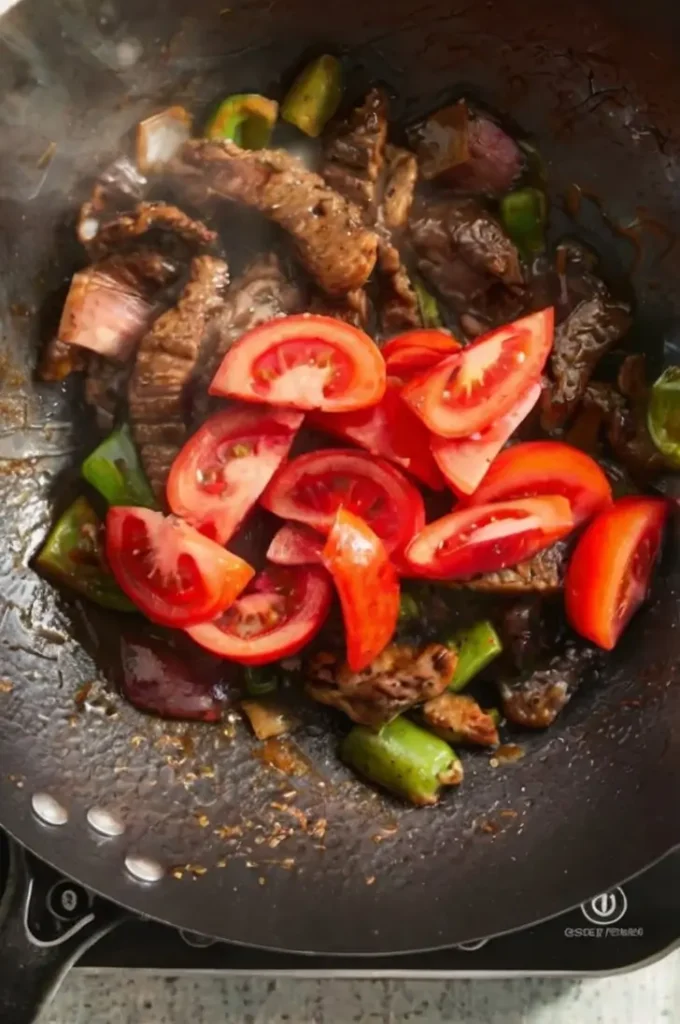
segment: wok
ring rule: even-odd
[[[577,696],[551,730],[526,737],[526,757],[492,771],[486,758],[469,759],[464,789],[433,811],[403,807],[354,780],[336,758],[339,725],[318,708],[306,707],[298,743],[315,770],[290,780],[258,761],[244,726],[172,726],[145,718],[123,703],[79,713],[74,696],[106,672],[112,619],[63,598],[27,567],[59,501],[73,488],[81,453],[92,447],[92,427],[75,386],[37,385],[33,375],[38,344],[54,328],[69,277],[84,259],[72,238],[75,210],[97,168],[122,150],[135,123],[172,99],[203,115],[220,95],[251,90],[278,95],[302,55],[329,48],[352,55],[357,90],[377,77],[394,90],[396,118],[412,116],[461,86],[512,117],[540,145],[556,194],[574,182],[604,198],[612,222],[652,217],[657,226],[634,274],[638,305],[636,332],[656,358],[680,297],[680,247],[666,244],[680,228],[680,85],[676,75],[680,9],[669,0],[553,5],[526,0],[452,5],[441,0],[377,0],[336,10],[309,0],[123,0],[25,0],[0,20],[0,271],[2,325],[0,469],[0,661],[0,825],[42,859],[115,903],[174,925],[232,942],[313,954],[392,954],[442,947],[511,930],[557,913],[643,869],[680,843],[676,798],[680,784],[680,564],[669,554],[650,604],[635,620],[598,683]],[[280,847],[270,844],[284,791],[293,789],[312,828],[298,829]],[[15,920],[1,956],[3,985],[19,977],[30,990],[29,957]],[[600,237],[605,258],[623,267],[633,250],[597,216],[573,230]],[[67,812],[63,824],[45,824],[35,812],[36,794],[48,794]],[[145,857],[159,867],[157,881],[141,881],[129,871],[130,857]],[[122,834],[106,836],[91,826],[93,808],[113,815]],[[16,988],[0,998],[2,1020],[22,1020]]]

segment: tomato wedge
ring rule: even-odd
[[[493,331],[439,362],[430,370],[406,385],[403,392],[404,398],[432,432],[444,437],[466,437],[484,430],[509,411],[517,401],[539,377],[552,347],[554,316],[553,308],[548,308]]]
[[[279,565],[295,565],[320,564],[324,541],[322,536],[314,530],[304,525],[292,523],[286,523],[274,536],[267,551],[268,560]]]
[[[535,406],[541,395],[541,385],[537,383],[531,386],[524,397],[507,413],[485,430],[468,438],[443,438],[430,434],[431,449],[435,460],[447,482],[458,496],[472,495],[483,481],[493,461],[517,428]],[[549,493],[559,493],[558,489]]]
[[[196,643],[220,657],[248,665],[266,664],[297,653],[307,644],[321,627],[328,613],[332,598],[332,587],[327,572],[321,567],[290,568],[271,566],[258,574],[245,592],[224,614],[212,621],[190,628],[186,631]]]
[[[644,497],[624,497],[599,514],[586,529],[579,541],[568,568],[565,584],[565,602],[567,615],[572,626],[583,636],[605,649],[613,649],[631,618],[647,596],[650,579],[661,545],[664,525],[668,514],[668,505],[664,500]]]
[[[448,333],[435,329],[425,329],[406,332],[391,339],[383,346],[382,352],[386,365],[388,375],[405,382],[431,368],[461,347],[460,343]]]
[[[573,518],[568,501],[559,495],[479,506],[456,511],[427,525],[408,546],[405,556],[415,575],[436,579],[457,579],[500,570],[523,561],[567,534],[573,527]]]
[[[370,337],[362,331],[342,321],[321,315],[301,314],[271,320],[243,335],[227,353],[210,386],[210,394],[239,398],[251,402],[264,402],[307,410],[346,411],[370,406],[379,401],[385,391],[386,373],[381,353]]]
[[[323,550],[323,561],[333,578],[340,598],[346,632],[347,660],[352,671],[360,671],[370,664],[391,640],[396,629],[399,612],[400,592],[398,577],[382,542],[364,521],[342,507],[337,513]]]
[[[200,533],[188,524],[172,516],[166,517],[160,512],[139,507],[120,506],[109,509],[106,521],[106,556],[112,572],[120,587],[148,618],[160,624],[179,628],[212,619],[232,604],[254,575],[254,570],[248,563]]]
[[[303,413],[289,409],[261,407],[235,407],[218,413],[206,421],[184,446],[174,462],[167,481],[167,498],[172,511],[188,521],[203,533],[221,544],[226,544],[257,500],[288,453],[304,417]]]
[[[381,456],[398,465],[427,485],[436,490],[444,489],[445,483],[429,448],[429,433],[423,424],[403,401],[400,394],[400,388],[395,382],[389,381],[381,402],[371,408],[344,413],[314,412],[307,417],[314,426],[335,436],[359,445],[375,455]]]
[[[326,535],[331,528],[338,508],[342,507],[362,517],[383,542],[390,554],[403,548],[425,523],[425,511],[421,494],[400,472],[385,461],[351,449],[328,449],[302,455],[282,467],[273,479],[261,499],[261,505],[282,518],[303,523]]]
[[[536,441],[518,444],[500,453],[477,491],[467,500],[467,505],[476,505],[542,495],[561,495],[568,498],[576,526],[583,522],[612,503],[612,493],[609,481],[597,462],[580,450],[562,442],[552,441]]]

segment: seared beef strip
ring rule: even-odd
[[[328,296],[318,295],[312,298],[307,307],[310,312],[330,316],[348,323],[363,330],[368,330],[371,317],[371,309],[366,291],[362,288],[351,291],[342,297],[332,298]]]
[[[169,468],[187,436],[185,421],[186,403],[185,389],[192,376],[201,345],[207,335],[215,329],[215,316],[222,306],[228,275],[227,266],[223,261],[207,255],[194,258],[191,263],[189,280],[175,306],[159,317],[140,343],[135,366],[128,389],[129,410],[133,432],[147,476],[157,496],[162,501]]]
[[[482,574],[471,578],[459,585],[480,592],[507,594],[533,592],[547,594],[558,591],[563,587],[565,574],[572,545],[567,541],[559,541],[553,545],[539,552],[531,558],[515,566],[492,573]]]
[[[456,664],[456,654],[442,645],[432,644],[420,650],[412,646],[391,644],[362,672],[354,672],[338,657],[329,653],[317,654],[308,665],[306,691],[313,699],[341,710],[355,722],[377,728],[414,706],[437,696],[445,690],[451,680]]]
[[[417,177],[417,162],[413,154],[406,150],[393,146],[386,146],[385,182],[379,217],[383,236],[379,246],[378,261],[380,292],[379,318],[383,335],[388,336],[422,326],[418,299],[407,269],[402,260],[399,250],[392,240],[392,232],[396,235],[406,227],[412,205]]]
[[[392,145],[387,145],[385,149],[385,179],[382,198],[380,217],[382,225],[389,231],[400,231],[406,227],[413,202],[418,173],[417,161],[413,153],[408,150]]]
[[[102,172],[95,183],[91,196],[81,205],[76,232],[81,243],[87,250],[98,231],[101,221],[110,219],[121,212],[128,209],[144,197],[147,186],[147,180],[127,157],[120,157]]]
[[[563,652],[553,657],[548,666],[516,680],[508,679],[498,683],[504,713],[508,720],[527,728],[545,728],[551,725],[585,679],[584,675],[590,675],[596,667],[599,654],[590,648],[572,645]]]
[[[201,222],[192,218],[178,207],[161,202],[143,202],[136,205],[131,212],[122,213],[110,220],[97,223],[96,229],[89,244],[89,251],[93,254],[105,254],[141,237],[152,231],[166,232],[186,243],[192,253],[213,249],[217,240],[217,233]]]
[[[245,204],[256,209],[290,233],[296,245],[301,261],[326,293],[340,295],[363,286],[373,270],[377,249],[377,235],[364,225],[360,210],[329,187],[320,176],[308,170],[301,161],[282,150],[244,151],[230,141],[195,140],[184,145],[181,160],[175,164],[175,170],[193,182],[201,181],[206,197],[217,196]]]
[[[448,742],[455,744],[466,744],[484,746],[496,746],[499,742],[498,730],[492,717],[469,695],[445,692],[422,705],[423,717],[428,727]]]
[[[361,105],[353,110],[348,117],[329,126],[323,155],[322,176],[330,187],[365,211],[367,223],[372,223],[375,218],[378,184],[383,166],[388,126],[388,99],[380,88],[372,88]]]

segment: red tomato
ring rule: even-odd
[[[292,523],[286,523],[275,535],[271,542],[267,552],[268,561],[281,565],[295,565],[320,564],[324,541],[322,536],[314,530],[304,525]]]
[[[172,511],[188,521],[203,533],[222,544],[226,544],[257,500],[288,453],[304,417],[302,413],[290,409],[259,407],[234,407],[218,413],[206,421],[184,446],[174,462],[167,481],[167,498]]]
[[[424,525],[425,515],[423,500],[419,492],[400,472],[385,461],[355,450],[345,449],[328,449],[302,455],[283,466],[270,483],[261,500],[263,506],[283,519],[304,523],[325,534],[330,530],[339,506],[361,516],[381,539],[389,553],[401,550]]]
[[[434,433],[444,437],[467,437],[488,427],[510,410],[517,401],[539,377],[552,347],[554,314],[551,307],[493,331],[446,358],[429,371],[406,385],[403,392],[404,398],[430,429]]]
[[[429,449],[429,433],[422,423],[402,400],[399,386],[394,382],[388,382],[387,389],[381,401],[371,408],[344,413],[313,412],[308,418],[313,425],[331,434],[359,445],[375,455],[381,456],[398,465],[434,489],[442,489],[445,483]]]
[[[385,391],[386,371],[380,351],[368,335],[345,322],[324,316],[303,314],[273,319],[243,335],[228,351],[210,386],[210,394],[240,398],[252,402],[264,402],[307,410],[346,411],[370,406],[379,401]]]
[[[407,332],[389,340],[381,349],[386,364],[388,375],[396,377],[403,381],[407,381],[431,368],[461,347],[460,343],[448,333],[435,329],[421,329]]]
[[[106,521],[106,557],[112,572],[120,587],[148,618],[163,625],[181,627],[212,619],[232,604],[254,575],[254,571],[248,563],[200,533],[183,521],[150,509],[120,506],[109,509]]]
[[[567,534],[573,527],[573,518],[568,501],[563,497],[551,496],[481,506],[459,510],[429,524],[415,537],[406,550],[406,558],[416,575],[437,579],[454,579],[465,578],[481,573],[495,572],[523,561]]]
[[[541,394],[541,385],[537,383],[531,386],[526,394],[512,409],[484,431],[467,438],[442,438],[435,435],[430,436],[431,449],[436,463],[454,492],[460,496],[471,495],[479,486],[503,446],[537,403]]]
[[[598,464],[587,454],[567,444],[555,441],[537,441],[518,444],[503,451],[494,462],[480,487],[467,502],[468,506],[542,495],[561,495],[569,499],[576,526],[588,519],[612,502],[612,493],[608,479]]]
[[[322,567],[290,568],[271,566],[258,574],[243,595],[221,617],[186,630],[194,641],[218,656],[249,665],[266,664],[297,653],[309,642],[323,624],[329,610],[332,598],[332,588],[329,577]]]
[[[599,514],[586,529],[579,541],[568,568],[565,584],[565,601],[567,615],[572,626],[583,636],[607,650],[613,649],[632,616],[646,598],[651,574],[660,549],[668,507],[664,500],[644,497],[627,497],[619,500]]]
[[[347,661],[352,671],[362,671],[387,646],[395,632],[399,613],[400,593],[398,577],[382,542],[364,521],[344,508],[340,507],[323,550],[323,562],[333,577],[340,599],[346,631]]]

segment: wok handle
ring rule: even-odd
[[[7,1024],[33,1024],[46,1004],[52,999],[68,970],[90,946],[124,919],[125,913],[113,905],[94,897],[82,887],[62,878],[11,842],[8,884],[0,908],[0,1021]]]

